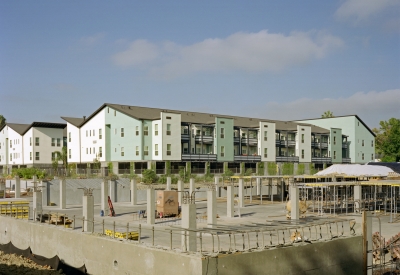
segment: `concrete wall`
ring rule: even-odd
[[[355,275],[362,274],[362,237],[358,236],[304,245],[299,244],[291,247],[271,249],[251,252],[219,255],[218,257],[203,257],[142,246],[132,243],[114,240],[68,229],[4,217],[0,217],[0,243],[4,244],[10,241],[17,247],[21,249],[31,248],[34,254],[50,257],[57,255],[66,263],[79,268],[84,264],[90,274],[108,275],[113,274],[191,274],[214,275],[269,274],[320,274],[331,275],[350,274]]]

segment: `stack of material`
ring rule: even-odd
[[[388,177],[389,173],[394,171],[388,167],[382,166],[362,165],[358,164],[345,165],[341,164],[335,164],[331,166],[315,174],[315,175],[320,176],[335,175],[346,176],[363,177],[361,176],[370,177]]]
[[[48,221],[49,224],[62,225],[70,225],[72,222],[72,220],[68,218],[65,214],[59,213],[52,213],[49,218]]]

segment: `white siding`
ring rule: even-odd
[[[82,126],[80,130],[81,142],[80,148],[81,154],[81,162],[85,163],[92,163],[97,156],[99,151],[99,147],[102,147],[103,153],[102,158],[99,158],[99,161],[105,161],[105,142],[106,138],[105,123],[105,109],[103,109],[92,118],[86,124]],[[100,127],[102,130],[102,139],[99,139],[99,131]],[[93,148],[95,148],[95,152],[93,152]],[[92,134],[94,130],[94,135]]]
[[[33,160],[34,156],[33,155],[33,151],[34,141],[32,136],[33,134],[33,128],[31,128],[24,134],[23,138],[24,154],[24,163],[25,165],[29,165],[33,164]],[[32,153],[32,160],[30,157]],[[32,144],[31,142],[32,140]]]
[[[33,127],[32,130],[33,136],[32,140],[33,150],[33,164],[42,164],[51,165],[52,161],[52,152],[58,151],[62,151],[63,141],[63,129],[45,128],[37,127]],[[51,138],[60,139],[60,146],[57,146],[57,144],[54,146],[51,145],[53,139]],[[36,138],[39,138],[39,146],[35,145]],[[39,152],[39,160],[36,160],[36,152]]]
[[[163,160],[181,160],[181,114],[167,113],[161,112],[162,130],[162,146],[163,150],[162,152]],[[167,124],[171,124],[171,135],[166,135],[167,131]],[[171,155],[167,155],[167,144],[171,144]],[[167,119],[168,116],[171,119]]]
[[[77,127],[69,123],[67,123],[67,146],[68,162],[71,163],[79,163],[80,161],[80,156],[81,152],[80,147],[80,129]],[[71,158],[69,158],[69,150],[71,150]],[[71,139],[68,138],[71,136]]]
[[[274,162],[276,158],[276,137],[275,132],[276,130],[275,123],[265,122],[260,122],[259,125],[259,130],[260,128],[259,135],[258,149],[260,156],[261,154],[261,161],[272,161]],[[267,131],[267,140],[264,139],[264,132]],[[265,148],[267,148],[267,157],[265,157],[264,152],[265,152]]]
[[[296,154],[299,158],[299,162],[311,163],[311,127],[309,126],[298,125],[297,127],[296,144]],[[304,142],[302,142],[302,134],[304,134]],[[302,150],[304,150],[304,159],[302,156]]]
[[[153,145],[152,152],[153,156],[152,157],[153,160],[163,160],[163,154],[164,150],[163,143],[163,133],[164,133],[162,125],[162,120],[154,120],[156,121],[152,121],[152,147]],[[158,144],[158,156],[155,155],[155,145]],[[158,126],[158,134],[156,137],[155,132],[155,127],[156,123]]]

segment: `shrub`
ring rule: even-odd
[[[155,171],[151,169],[147,169],[142,172],[143,179],[142,177],[143,182],[148,184],[155,183],[157,180],[157,176]]]

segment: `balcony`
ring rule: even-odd
[[[234,144],[239,144],[240,142],[240,137],[234,137]]]
[[[328,148],[328,143],[326,142],[311,142],[311,146],[315,148],[326,149]]]
[[[234,161],[241,162],[260,162],[261,160],[261,156],[257,155],[238,155],[234,156]]]
[[[312,163],[330,163],[332,162],[332,158],[330,157],[312,157],[311,159]]]
[[[342,158],[342,163],[347,164],[351,163],[351,158]]]
[[[190,139],[190,135],[188,134],[181,134],[181,140],[184,141],[189,141]]]
[[[243,144],[241,145],[257,146],[257,138],[242,138],[241,143]]]
[[[347,149],[348,147],[349,146],[345,143],[342,143],[342,147],[343,149]]]
[[[217,155],[215,154],[182,154],[182,158],[181,156],[182,161],[216,161],[217,159]]]
[[[208,144],[212,144],[214,140],[214,137],[212,136],[200,136],[196,135],[195,138],[195,142],[198,143]]]
[[[299,162],[299,157],[297,156],[276,156],[276,162]]]

